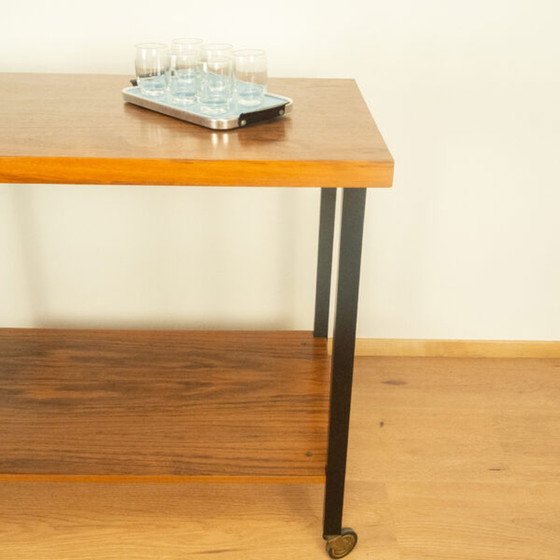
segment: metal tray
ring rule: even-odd
[[[222,115],[214,116],[203,113],[197,103],[191,104],[187,107],[175,103],[166,96],[159,98],[148,97],[142,94],[138,87],[128,87],[121,90],[125,101],[172,117],[215,130],[227,130],[258,123],[285,116],[292,111],[293,101],[289,98],[274,94],[266,93],[263,103],[250,110],[235,103],[230,111]]]

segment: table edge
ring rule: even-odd
[[[270,187],[305,187],[386,188],[392,186],[394,163],[392,159],[373,161],[315,160],[311,161],[257,160],[199,160],[103,158],[0,156],[0,183],[41,184],[150,185],[189,186],[247,186]]]

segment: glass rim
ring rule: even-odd
[[[201,50],[233,50],[233,45],[226,43],[206,43],[201,45]]]
[[[200,54],[198,50],[191,50],[173,49],[173,48],[169,50],[169,55],[171,56],[188,57],[196,58],[200,58]]]
[[[266,51],[263,49],[240,49],[234,51],[234,56],[237,57],[242,57],[261,56],[266,55]]]
[[[153,50],[167,49],[168,45],[164,43],[158,42],[140,42],[142,43],[137,43],[133,46],[138,49]]]

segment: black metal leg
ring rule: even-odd
[[[335,218],[337,189],[333,188],[321,188],[321,195],[320,219],[319,234],[316,290],[314,331],[314,336],[326,338],[328,333],[332,265]]]
[[[340,238],[338,281],[333,347],[329,423],[323,534],[327,541],[342,546],[348,538],[347,530],[342,530],[342,519],[351,397],[354,357],[362,241],[366,193],[366,189],[348,189],[344,189]],[[342,549],[341,557],[348,553]]]

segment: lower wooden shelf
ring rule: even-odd
[[[37,329],[0,329],[0,480],[126,480],[130,481],[205,480],[323,481],[326,458],[329,366],[325,339],[315,339],[311,333],[295,331],[129,331]]]

